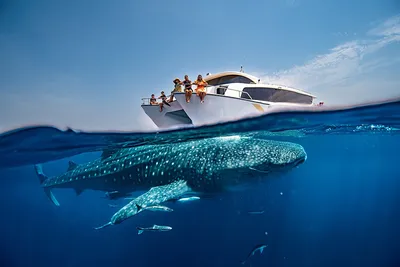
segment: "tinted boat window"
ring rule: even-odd
[[[261,87],[253,88],[247,87],[243,89],[243,92],[247,92],[250,95],[252,99],[273,102],[285,102],[303,104],[312,104],[312,97],[305,95],[300,94],[295,92],[284,90],[272,88],[259,88]],[[249,99],[248,95],[242,92],[241,96],[242,98]]]
[[[227,89],[227,86],[220,86],[216,89],[216,93],[222,95],[224,95]]]
[[[212,79],[207,82],[210,85],[216,85],[230,83],[240,83],[251,84],[255,84],[253,81],[245,77],[234,75],[226,75],[228,76],[223,76],[218,78]]]

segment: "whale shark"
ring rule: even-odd
[[[71,161],[66,172],[60,175],[48,178],[43,171],[42,165],[35,165],[35,171],[46,194],[55,205],[60,205],[52,192],[54,188],[71,188],[79,195],[86,190],[93,190],[109,192],[117,191],[121,194],[126,194],[136,191],[146,191],[154,187],[167,185],[177,181],[184,181],[193,193],[211,193],[234,190],[268,177],[274,173],[280,173],[290,170],[306,161],[307,155],[303,147],[295,143],[245,137],[226,138],[217,137],[172,144],[146,145],[137,147],[105,150],[98,159],[82,164],[77,164]]]

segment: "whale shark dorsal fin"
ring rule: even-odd
[[[109,157],[116,153],[119,150],[117,149],[107,149],[103,150],[103,151],[101,155],[101,158],[104,159]]]
[[[68,163],[69,165],[67,171],[70,171],[75,169],[78,165],[79,164],[77,164],[73,161],[69,161]]]

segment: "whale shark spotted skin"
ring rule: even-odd
[[[159,145],[150,145],[116,150],[104,151],[101,157],[93,161],[83,164],[76,164],[70,161],[68,170],[59,176],[48,178],[44,173],[41,165],[35,165],[35,169],[45,192],[55,205],[60,205],[50,190],[54,188],[70,188],[75,189],[77,196],[85,190],[98,190],[108,192],[118,191],[119,193],[124,194],[136,191],[148,190],[153,187],[170,184],[175,181],[182,180],[186,181],[189,188],[195,192],[213,193],[231,189],[238,186],[257,181],[261,178],[268,177],[271,173],[289,170],[306,161],[307,154],[301,145],[293,143],[252,138],[248,137],[222,138],[217,137],[180,143]]]

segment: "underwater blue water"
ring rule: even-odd
[[[400,171],[399,167],[400,135],[400,101],[342,111],[310,112],[287,112],[206,127],[151,133],[77,133],[42,127],[18,130],[0,135],[0,175],[2,183],[0,190],[0,262],[2,266],[244,266],[240,264],[255,245],[264,243],[268,245],[263,254],[253,256],[245,266],[400,266],[400,210]],[[135,146],[145,144],[156,144],[225,135],[250,135],[260,138],[291,141],[302,145],[308,154],[306,162],[282,177],[270,179],[264,184],[242,192],[224,193],[217,198],[170,205],[175,211],[171,213],[142,213],[118,225],[99,231],[92,229],[108,220],[119,208],[108,207],[109,203],[125,204],[124,200],[111,201],[102,198],[103,193],[88,191],[79,196],[69,189],[55,189],[54,193],[61,204],[58,208],[51,204],[44,193],[34,172],[32,164],[42,162],[48,175],[57,175],[66,171],[70,159],[80,164],[99,157],[101,149],[109,147]],[[171,232],[137,234],[136,226],[149,226],[155,224],[173,226]],[[250,215],[247,211],[264,210],[263,214]]]

